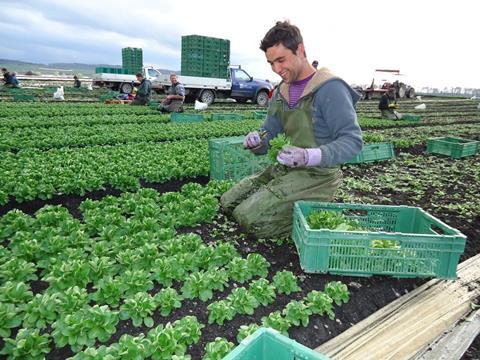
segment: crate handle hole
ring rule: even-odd
[[[430,228],[431,230],[439,235],[445,235],[445,231],[440,227],[434,224],[432,224]]]
[[[341,212],[345,216],[366,216],[368,215],[368,211],[364,209],[345,209]]]

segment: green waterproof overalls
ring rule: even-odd
[[[337,188],[341,184],[342,174],[339,167],[325,168],[318,167],[300,168],[291,168],[275,163],[259,173],[243,179],[221,197],[221,205],[227,212],[233,210],[233,215],[243,229],[255,235],[259,238],[270,238],[286,236],[290,234],[293,217],[293,203],[298,200],[331,201]],[[301,99],[298,107],[294,109],[289,109],[285,100],[279,99],[270,105],[269,114],[279,116],[281,123],[286,135],[291,139],[292,145],[304,148],[318,147],[323,144],[317,144],[314,136],[312,111],[313,93],[310,94]]]

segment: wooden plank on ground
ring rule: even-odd
[[[409,359],[413,357],[469,312],[471,301],[480,295],[480,254],[460,264],[457,269],[458,279],[454,281],[434,279],[405,295],[399,298],[341,334],[320,346],[315,350],[331,358],[344,360],[353,359]]]
[[[480,332],[480,310],[476,310],[467,320],[463,320],[447,332],[443,334],[435,343],[430,345],[414,358],[416,360],[452,360],[461,359],[463,355]]]

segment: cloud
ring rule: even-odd
[[[261,2],[248,1],[240,5],[218,0],[202,1],[185,0],[181,2],[139,0],[135,1],[111,0],[104,1],[90,0],[78,1],[45,0],[1,1],[2,15],[0,19],[0,57],[41,63],[72,62],[121,64],[121,48],[126,46],[143,47],[145,63],[178,70],[180,65],[182,35],[194,34],[231,39],[231,63],[242,65],[253,76],[277,81],[278,77],[271,70],[258,46],[261,39],[276,20],[289,19],[301,29],[309,60],[317,59],[321,66],[327,66],[351,83],[369,83],[376,68],[399,68],[414,86],[431,86],[456,85],[474,87],[480,87],[480,74],[477,70],[476,58],[476,16],[480,6],[474,0],[458,0],[454,3],[447,0],[425,1],[406,0],[394,5],[378,0],[363,2],[351,0],[327,0],[320,2],[299,2],[293,5],[291,1]]]

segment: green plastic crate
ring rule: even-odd
[[[178,113],[175,112],[171,114],[171,121],[174,122],[200,122],[204,121],[203,114],[198,114]]]
[[[408,114],[403,114],[401,120],[405,120],[415,122],[420,122],[422,119],[420,115]]]
[[[266,111],[254,111],[252,115],[254,120],[255,119],[264,120],[266,117],[268,113],[268,111],[264,110]]]
[[[328,360],[329,358],[281,334],[276,330],[269,328],[260,328],[254,333],[243,340],[239,345],[223,358],[223,360],[269,360],[273,359],[278,360]]]
[[[292,236],[297,248],[302,269],[309,273],[327,273],[354,276],[389,275],[396,277],[435,277],[454,280],[459,259],[465,248],[466,236],[419,208],[406,206],[390,206],[299,201],[295,203]],[[309,214],[315,210],[328,210],[340,212],[349,220],[354,220],[369,231],[350,231],[314,230],[309,227],[306,220]],[[390,240],[396,242],[398,248],[375,248],[371,246],[373,240]]]
[[[19,93],[13,95],[13,101],[16,102],[34,101],[35,101],[35,99],[34,95],[30,94],[23,94]]]
[[[454,158],[458,158],[475,155],[479,149],[479,145],[480,141],[465,139],[457,137],[439,137],[427,139],[427,153],[432,154],[440,154],[449,156]]]
[[[243,120],[244,118],[244,114],[234,113],[212,113],[211,116],[211,120]]]
[[[269,158],[265,155],[258,156],[243,147],[244,136],[237,137],[229,137],[213,139],[209,139],[209,151],[210,173],[210,178],[218,180],[233,180],[237,181],[261,171],[271,164]]]
[[[394,157],[394,149],[392,144],[387,142],[383,142],[381,143],[375,143],[365,144],[361,152],[352,159],[346,162],[346,164],[352,164],[367,163],[377,161],[390,159]]]

